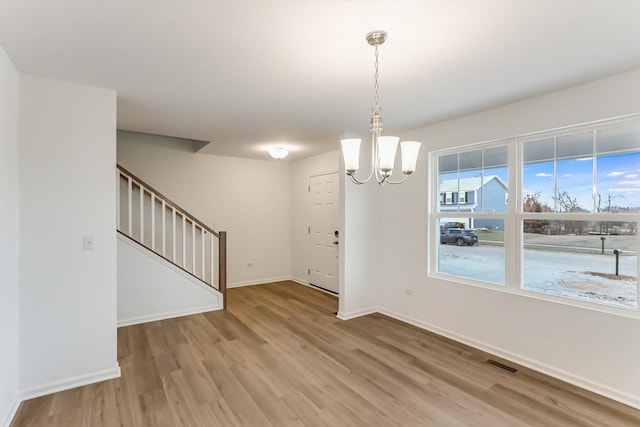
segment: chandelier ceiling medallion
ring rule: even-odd
[[[421,143],[416,141],[401,141],[402,171],[405,176],[399,181],[390,180],[393,170],[399,138],[394,136],[382,136],[382,119],[380,114],[381,110],[379,103],[378,66],[378,46],[385,42],[387,35],[386,31],[377,30],[366,34],[366,41],[375,48],[374,101],[373,114],[370,125],[371,137],[371,163],[369,175],[363,180],[354,177],[359,168],[361,138],[352,138],[342,139],[341,143],[346,173],[355,184],[363,184],[369,181],[375,173],[376,181],[381,185],[386,182],[390,184],[399,184],[405,181],[415,170],[417,158],[420,149]]]

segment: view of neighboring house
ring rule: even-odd
[[[506,212],[508,204],[508,186],[498,175],[489,175],[467,178],[442,180],[440,187],[440,196],[439,201],[440,211],[445,213],[458,212],[462,213],[469,212]],[[460,217],[459,221],[465,223],[466,228],[485,228],[502,230],[505,222],[498,220]]]

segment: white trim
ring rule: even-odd
[[[602,119],[549,129],[548,130],[532,132],[477,142],[460,146],[440,149],[431,151],[436,157],[442,155],[459,153],[463,148],[473,148],[479,146],[486,146],[486,148],[492,148],[497,145],[504,144],[507,140],[517,139],[521,141],[529,141],[554,136],[562,136],[584,130],[586,132],[596,129],[603,129],[633,122],[640,119],[640,113],[632,113],[632,114]]]
[[[520,296],[527,298],[531,298],[550,303],[555,303],[577,308],[590,310],[608,314],[613,314],[634,319],[640,319],[640,311],[635,308],[628,308],[620,306],[609,305],[585,300],[532,290],[512,286],[488,282],[484,282],[464,277],[451,275],[437,272],[430,274],[430,277],[447,282],[452,285],[472,286],[493,291],[507,293]]]
[[[227,284],[227,289],[248,286],[267,284],[271,283],[276,282],[291,280],[291,276],[279,276],[281,277],[267,278],[263,279],[246,281],[242,282],[236,282]]]
[[[382,314],[448,338],[513,362],[571,384],[638,409],[640,409],[640,397],[636,396],[611,388],[607,386],[536,361],[525,356],[473,339],[413,318],[384,308],[378,308],[378,312]]]
[[[62,391],[90,384],[121,377],[121,371],[119,365],[113,368],[76,376],[52,382],[26,390],[21,393],[21,397],[22,401]]]
[[[348,320],[367,315],[372,314],[373,314],[380,311],[377,307],[369,307],[371,308],[367,308],[347,313],[339,311],[337,315],[338,318],[342,320]]]
[[[307,286],[310,286],[310,284],[308,280],[301,279],[293,276],[288,280],[290,280],[299,284]]]
[[[213,311],[220,310],[223,308],[222,299],[223,299],[221,294],[218,299],[218,303],[214,305],[210,305],[163,313],[155,313],[151,315],[136,317],[128,319],[119,320],[117,327],[123,327],[138,324],[162,320],[196,314]]]
[[[5,427],[10,427],[11,424],[22,402],[22,400],[18,398],[18,396],[17,395],[10,409],[5,418],[0,425],[0,426]]]

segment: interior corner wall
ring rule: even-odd
[[[18,112],[19,106],[19,74],[0,45],[0,426],[9,425],[20,401],[18,376],[19,362],[18,355],[19,337],[18,333],[19,317],[18,311],[19,299],[19,232],[20,218],[19,203],[20,199],[19,188],[18,152],[19,124]]]
[[[117,360],[116,250],[116,172],[116,94],[112,91],[25,75],[21,75],[19,120],[20,238],[20,304],[19,308],[20,354],[19,382],[23,398],[29,398],[121,375]],[[96,250],[83,251],[83,236],[92,236]]]
[[[377,311],[378,297],[380,292],[378,280],[379,272],[378,257],[379,247],[382,242],[379,216],[382,211],[379,204],[380,194],[384,189],[374,181],[361,185],[355,185],[344,173],[340,173],[340,211],[342,236],[339,251],[340,296],[338,317],[345,320]],[[364,146],[360,153],[361,174],[366,174],[369,170],[370,149]],[[340,155],[340,170],[344,171],[344,161]]]
[[[117,153],[118,163],[215,230],[227,230],[227,270],[229,287],[247,285],[289,279],[291,275],[291,174],[290,163],[270,160],[258,160],[194,153],[191,140],[123,131],[118,131]]]
[[[379,209],[384,209],[384,215],[380,215],[378,228],[382,233],[382,242],[372,263],[381,266],[376,281],[380,291],[376,297],[380,311],[496,354],[631,405],[640,408],[640,361],[639,319],[477,287],[431,278],[427,275],[428,240],[427,223],[427,200],[429,192],[428,153],[432,150],[503,138],[636,113],[640,113],[640,69],[575,87],[408,132],[403,137],[424,141],[416,174],[406,183],[381,193]],[[413,296],[404,294],[407,287],[413,290]]]
[[[310,224],[310,212],[308,187],[309,183],[309,177],[338,172],[340,167],[339,150],[326,153],[297,161],[291,164],[291,204],[292,208],[291,225],[291,276],[295,281],[305,284],[309,284],[308,270],[310,266],[310,243],[308,231]]]

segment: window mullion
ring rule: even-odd
[[[517,290],[520,286],[520,264],[521,260],[520,253],[520,233],[516,231],[521,228],[517,216],[521,198],[519,179],[520,157],[517,140],[511,140],[508,146],[508,163],[509,167],[508,174],[509,179],[508,190],[510,202],[507,208],[507,214],[505,220],[505,236],[504,240],[505,266],[505,287]]]

